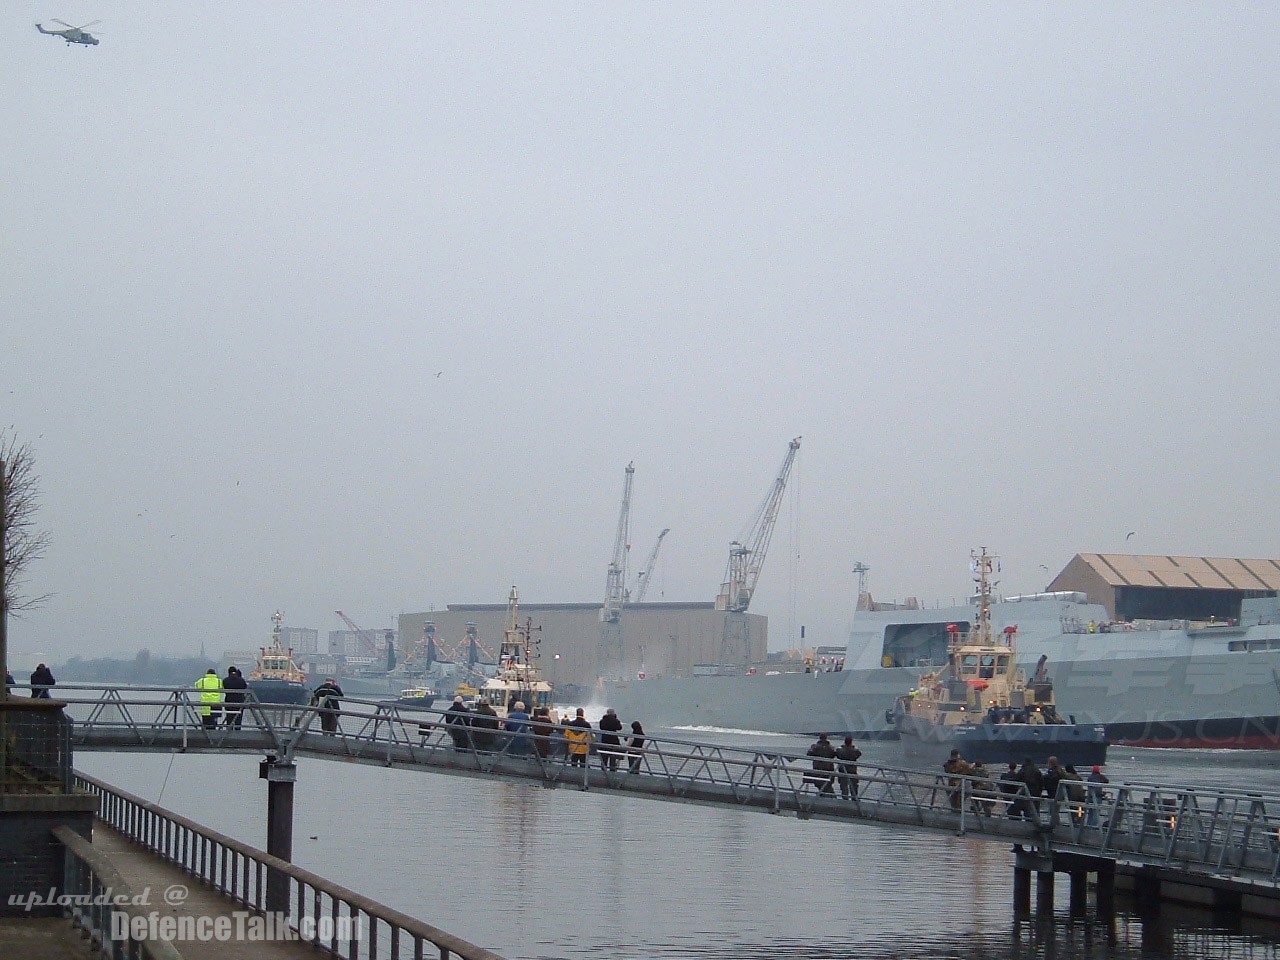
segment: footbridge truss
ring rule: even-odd
[[[1005,792],[989,780],[860,763],[853,781],[853,799],[841,797],[841,775],[815,772],[806,757],[660,737],[649,738],[640,753],[597,745],[585,766],[570,765],[557,727],[546,738],[448,726],[442,713],[352,698],[344,699],[336,732],[323,733],[317,707],[245,703],[240,727],[204,726],[198,692],[184,688],[60,686],[74,751],[225,753],[259,754],[286,765],[301,757],[408,768],[451,775],[531,782],[546,788],[619,791],[638,797],[758,810],[769,814],[854,823],[872,823],[1014,844],[1040,857],[1077,856],[1181,872],[1244,886],[1265,897],[1280,897],[1280,797],[1242,791],[1117,781],[1081,798],[1064,782],[1057,797],[1037,799]]]

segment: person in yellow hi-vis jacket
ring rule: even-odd
[[[222,682],[215,669],[211,668],[193,684],[200,694],[200,704],[199,709],[203,726],[207,728],[215,728],[218,724],[221,712],[222,690]]]
[[[593,737],[591,723],[584,718],[584,709],[578,708],[574,719],[567,724],[564,730],[564,734],[571,766],[585,766]]]

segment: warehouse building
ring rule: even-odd
[[[767,617],[716,610],[714,602],[642,603],[624,606],[621,616],[621,663],[601,663],[601,603],[520,604],[520,621],[531,620],[541,669],[554,686],[594,684],[599,677],[688,677],[710,665],[739,668],[765,660],[768,645]],[[484,659],[494,661],[506,626],[507,604],[452,604],[441,610],[400,615],[397,626],[404,645],[431,633],[439,657],[448,660],[465,660],[470,634],[474,634]]]
[[[1168,619],[1238,621],[1244,599],[1276,596],[1280,586],[1280,560],[1166,556],[1144,556],[1109,554],[1077,554],[1047,588],[1051,591],[1077,591],[1085,593],[1092,602],[1104,605],[1113,620]]]

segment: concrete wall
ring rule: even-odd
[[[685,604],[646,603],[625,608],[622,615],[623,653],[622,676],[634,676],[643,668],[648,677],[691,676],[693,664],[726,662],[741,665],[765,660],[767,648],[767,618],[749,614],[745,617],[747,635],[745,643],[735,645],[730,656],[720,656],[727,615],[709,603]],[[600,676],[601,606],[597,604],[525,604],[520,607],[521,621],[531,617],[534,626],[543,672],[553,684],[591,685]],[[465,656],[466,623],[475,622],[481,645],[495,658],[506,625],[506,605],[451,605],[445,610],[400,615],[398,626],[403,645],[422,638],[425,621],[433,621],[437,646],[443,658],[456,649],[458,656]]]
[[[97,799],[83,795],[21,796],[0,794],[0,916],[27,915],[23,907],[9,905],[10,896],[25,896],[34,892],[47,898],[50,888],[64,893],[65,848],[50,832],[57,826],[66,825],[86,839],[90,839]],[[51,906],[33,909],[32,916],[59,915],[62,908]]]

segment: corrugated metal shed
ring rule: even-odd
[[[1111,586],[1188,588],[1255,591],[1262,590],[1280,590],[1280,560],[1258,559],[1102,554],[1078,554],[1079,559],[1089,566],[1101,579]]]

